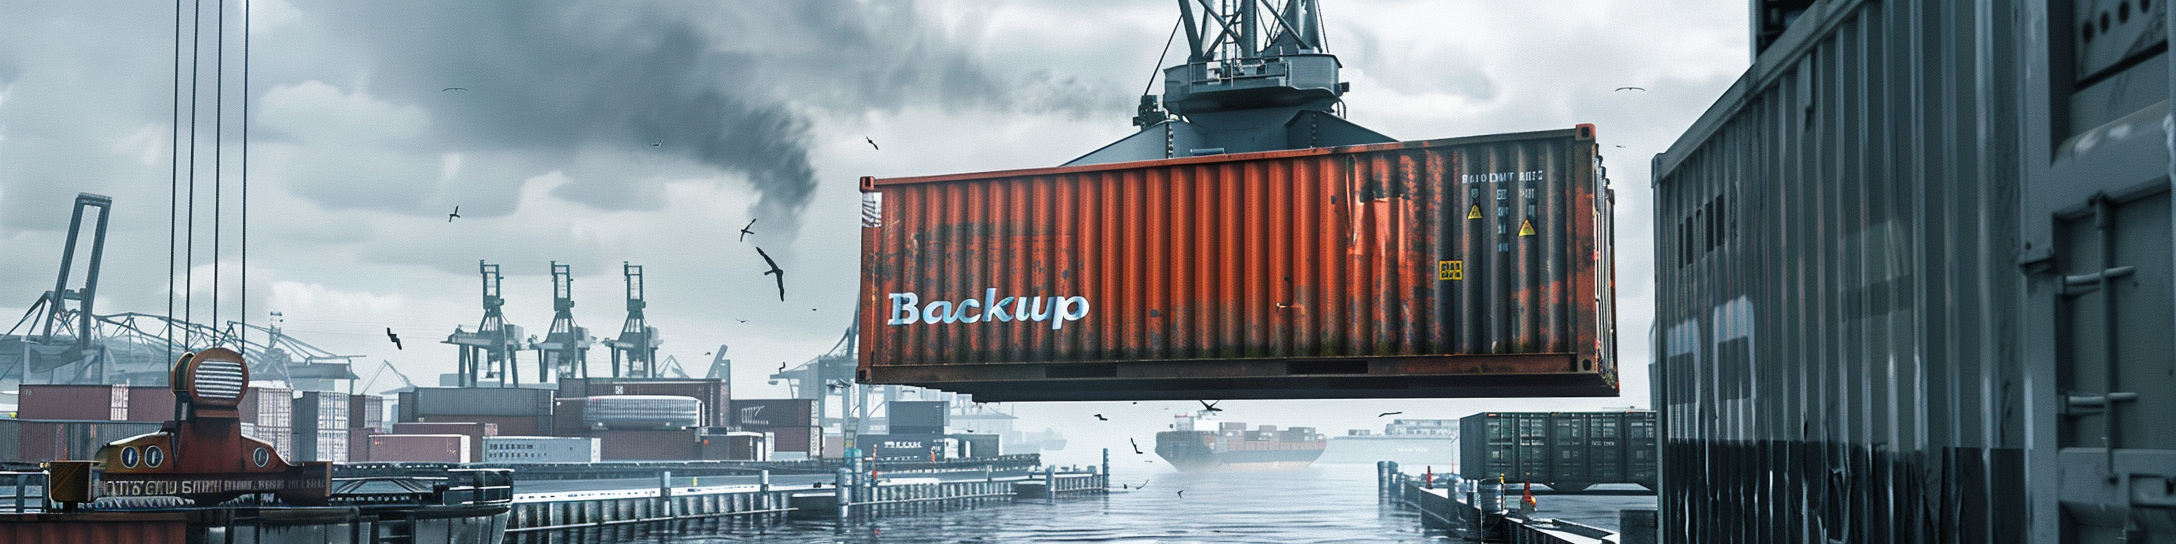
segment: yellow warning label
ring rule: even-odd
[[[1475,219],[1482,219],[1482,215],[1481,208],[1476,204],[1471,206],[1467,215],[1466,218],[1470,220]]]
[[[1518,234],[1520,236],[1532,236],[1536,234],[1530,218],[1524,220]]]
[[[1463,265],[1462,260],[1443,260],[1439,262],[1439,280],[1461,281],[1463,278]]]

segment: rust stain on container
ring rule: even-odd
[[[917,385],[975,394],[978,400],[1570,396],[1615,396],[1613,256],[1609,223],[1611,205],[1591,124],[1573,129],[1347,147],[911,178],[863,178],[863,275],[860,296],[860,378],[863,382]]]

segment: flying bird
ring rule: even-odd
[[[461,217],[458,212],[460,207],[457,205],[454,209],[448,216],[448,222],[450,223],[455,219]]]
[[[740,320],[735,320],[738,321],[740,323],[746,323],[749,321],[744,319],[738,319]]]
[[[1613,92],[1630,90],[1647,91],[1643,87],[1631,86],[1622,87],[1616,88]]]
[[[1221,412],[1222,410],[1216,407],[1216,403],[1211,402],[1204,400],[1199,401],[1204,407],[1204,412]]]
[[[740,241],[745,242],[745,238],[747,235],[754,234],[750,229],[757,219],[753,218],[743,229],[740,229]]]
[[[1177,492],[1178,497],[1183,499],[1183,496],[1184,490],[1181,490]]]
[[[1094,414],[1094,417],[1101,421],[1109,421],[1106,417],[1101,414]]]
[[[880,150],[880,147],[874,142],[872,138],[865,136],[865,140],[871,145],[874,150]]]
[[[389,327],[385,330],[387,336],[392,343],[395,344],[397,350],[405,350],[402,346],[400,338]]]
[[[660,147],[662,143],[661,140],[656,140],[658,141],[653,141],[652,146],[655,147]]]
[[[1129,438],[1129,442],[1132,446],[1134,450],[1137,455],[1144,454],[1144,452],[1140,449],[1136,440],[1132,438]]]
[[[442,88],[442,92],[455,91],[467,91],[468,89],[460,87],[448,87],[443,89]]]
[[[1377,417],[1384,417],[1392,415],[1398,415],[1404,413],[1401,411],[1394,411],[1392,412],[1388,412],[1380,413]]]
[[[785,301],[785,292],[783,284],[783,270],[777,266],[774,260],[770,257],[759,247],[756,249],[771,269],[763,273],[766,275],[775,275],[780,299],[781,301]]]

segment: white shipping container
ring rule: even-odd
[[[483,438],[484,450],[483,461],[495,463],[593,463],[601,461],[601,445],[598,438],[574,437],[520,437],[495,436]]]

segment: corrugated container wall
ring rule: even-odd
[[[125,385],[45,385],[27,384],[20,387],[18,416],[27,419],[118,420],[129,420],[130,388]]]
[[[742,399],[733,401],[735,418],[734,424],[740,427],[755,430],[776,427],[803,427],[815,424],[814,413],[815,401],[806,399]]]
[[[1398,143],[929,177],[863,180],[864,201],[859,370],[864,383],[911,384],[971,394],[981,401],[1240,398],[1616,396],[1610,202],[1592,125],[1573,129]]]
[[[1653,489],[1658,486],[1655,413],[1643,411],[1610,412],[1483,413],[1461,419],[1459,474],[1467,478],[1545,484],[1558,491],[1577,492],[1597,484],[1637,484]]]
[[[420,388],[401,394],[401,408],[404,421],[414,421],[413,417],[462,415],[532,417],[551,415],[554,393],[552,389],[479,387],[475,388]]]
[[[2169,10],[2167,2],[2081,0],[2069,2],[1820,2],[1804,13],[1655,165],[1657,314],[1655,396],[1664,416],[1664,484],[1659,500],[1663,542],[2160,542],[2176,536],[2176,507],[2167,486],[2176,480],[2176,378],[2168,367],[2176,333],[2176,237],[2171,236]]]

